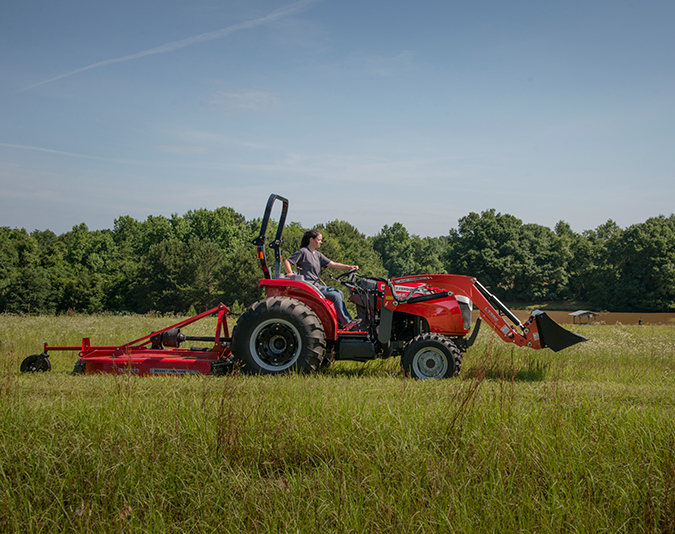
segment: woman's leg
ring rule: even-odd
[[[342,327],[352,321],[352,319],[346,307],[343,293],[338,289],[326,286],[319,289],[325,297],[333,303],[338,317],[339,326]]]

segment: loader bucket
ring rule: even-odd
[[[557,352],[580,342],[588,341],[588,338],[567,330],[559,325],[548,316],[545,312],[541,312],[537,310],[531,314],[535,317],[542,347],[548,347]]]

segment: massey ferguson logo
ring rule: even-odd
[[[408,294],[412,292],[412,291],[416,291],[422,293],[427,293],[427,290],[425,289],[427,286],[425,283],[424,285],[417,287],[404,286],[398,285],[394,286],[394,289],[397,294]]]
[[[405,286],[401,286],[397,285],[393,287],[397,293],[408,293],[414,288],[412,288]]]

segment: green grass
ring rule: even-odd
[[[337,363],[315,376],[255,377],[198,377],[70,376],[77,354],[52,353],[53,372],[31,376],[17,373],[22,358],[41,351],[41,343],[78,345],[83,335],[102,345],[129,341],[176,321],[171,318],[124,316],[0,317],[0,532],[575,532],[675,532],[675,328],[671,326],[590,326],[577,329],[592,340],[558,353],[520,349],[504,344],[485,328],[466,356],[461,378],[439,381],[414,381],[401,376],[398,358],[365,364]],[[202,327],[204,335],[212,332],[214,323]]]

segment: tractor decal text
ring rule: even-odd
[[[396,293],[402,293],[407,294],[414,290],[424,290],[426,293],[429,290],[423,289],[429,287],[425,284],[422,285],[417,287],[415,287],[396,285],[394,287]]]
[[[397,293],[409,293],[413,288],[406,286],[395,285],[394,288]]]
[[[491,311],[489,307],[487,307],[486,306],[485,311],[496,324],[499,320],[499,318]]]
[[[399,279],[395,281],[398,283],[402,283],[411,282],[422,280],[426,280],[431,279],[433,278],[430,276],[418,276],[416,277],[412,277],[403,279]]]

